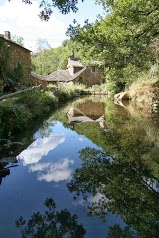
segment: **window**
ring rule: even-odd
[[[95,73],[95,66],[92,66],[91,68],[91,72],[94,73]]]
[[[82,77],[79,77],[79,83],[82,83],[83,82]]]

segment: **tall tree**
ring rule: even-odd
[[[155,42],[159,34],[158,30],[159,16],[159,5],[158,1],[134,0],[128,0],[124,1],[120,0],[115,1],[107,0],[103,0],[109,8],[109,13],[104,20],[99,20],[92,24],[86,21],[84,26],[80,26],[77,22],[74,26],[70,25],[66,34],[77,41],[81,42],[83,48],[88,52],[90,57],[105,61],[106,67],[106,74],[108,79],[115,80],[125,81],[126,78],[139,70],[146,70],[155,59],[151,46],[153,42]]]
[[[71,11],[73,12],[77,12],[78,10],[77,3],[78,5],[79,0],[41,0],[40,3],[39,7],[42,9],[39,14],[39,17],[43,20],[48,21],[50,17],[53,12],[53,8],[57,7],[62,14],[67,14]],[[32,4],[34,0],[21,0],[26,4]],[[13,0],[9,0],[7,1],[11,1]],[[82,0],[81,0],[82,2],[84,1]]]
[[[66,42],[65,40],[61,47],[55,48],[44,49],[43,47],[40,47],[38,52],[37,53],[32,55],[32,59],[33,69],[36,73],[44,75],[47,75],[59,69],[66,69],[68,61],[68,57],[72,54],[72,49],[75,49],[75,55],[76,57],[80,57],[81,56],[81,52],[79,48],[79,44],[77,44],[70,40],[67,40]]]

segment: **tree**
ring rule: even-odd
[[[153,42],[155,42],[159,34],[158,30],[159,16],[159,5],[158,1],[136,0],[128,0],[124,1],[120,0],[115,1],[111,0],[106,0],[104,1],[109,8],[109,13],[104,20],[101,19],[92,24],[86,21],[84,26],[80,26],[77,22],[74,26],[70,25],[66,34],[73,39],[81,43],[81,47],[87,52],[90,58],[94,58],[105,62],[106,70],[106,77],[117,82],[121,82],[125,83],[128,77],[141,71],[149,69],[151,63],[155,61],[156,56],[153,54],[151,46]]]
[[[133,162],[129,159],[119,158],[115,159],[101,151],[95,149],[87,148],[81,151],[81,158],[83,163],[81,168],[76,169],[72,181],[68,185],[69,190],[76,193],[77,196],[81,194],[86,201],[90,195],[94,196],[99,193],[103,196],[98,201],[93,203],[89,209],[89,214],[97,215],[104,219],[108,212],[119,214],[123,218],[124,222],[134,229],[137,233],[139,237],[158,237],[159,233],[158,217],[159,209],[159,193],[149,185],[149,179],[152,175],[146,166],[140,165],[141,161],[136,162],[134,158]],[[155,182],[158,184],[158,180]]]
[[[125,227],[123,230],[119,225],[115,225],[111,227],[109,227],[108,238],[115,238],[113,237],[118,238],[138,238],[137,234],[135,234],[135,232],[128,227]]]
[[[77,12],[78,10],[78,9],[77,5],[79,1],[77,0],[45,0],[41,0],[39,7],[42,8],[41,13],[40,11],[39,16],[42,20],[47,21],[48,21],[50,17],[53,12],[53,8],[57,7],[62,14],[67,14],[71,11],[73,12]],[[33,2],[33,0],[21,0],[26,4],[32,4]],[[9,0],[7,1],[11,1],[13,0]],[[84,1],[82,0],[81,0],[82,2]]]
[[[81,56],[81,52],[79,49],[79,44],[77,44],[74,42],[70,40],[68,40],[64,42],[64,43],[61,47],[55,48],[44,49],[45,43],[44,45],[40,43],[39,51],[35,54],[32,55],[32,62],[34,71],[38,74],[47,75],[52,73],[53,72],[58,70],[59,69],[66,69],[68,61],[68,57],[72,54],[72,49],[75,49],[76,55],[76,57],[80,57]]]
[[[76,237],[80,238],[84,237],[85,231],[82,224],[78,225],[77,222],[77,216],[72,214],[66,209],[60,211],[56,211],[56,204],[53,198],[47,198],[44,203],[45,207],[46,205],[46,210],[44,215],[43,216],[40,212],[34,213],[28,221],[24,220],[22,216],[16,221],[16,226],[21,229],[22,237],[25,238],[29,237],[36,238],[42,238],[40,237],[47,238],[55,237],[60,238],[65,237],[72,238]]]
[[[139,237],[143,238],[148,237],[153,237],[157,238],[159,234],[159,224],[156,222],[159,218],[158,214],[159,208],[159,193],[158,189],[159,183],[159,170],[158,155],[159,151],[158,146],[158,141],[156,142],[147,136],[148,132],[147,130],[151,130],[149,126],[139,120],[131,119],[125,111],[126,115],[124,122],[121,114],[111,108],[111,113],[105,112],[107,126],[110,130],[105,133],[105,137],[103,150],[100,149],[86,148],[80,151],[80,157],[82,162],[82,166],[75,170],[72,180],[68,183],[68,187],[71,192],[75,193],[75,198],[81,195],[84,199],[88,200],[90,195],[94,196],[101,193],[101,198],[90,206],[89,209],[90,214],[97,215],[107,220],[107,213],[110,212],[118,214],[130,228],[123,231],[118,227],[110,228],[111,234],[116,234],[115,232],[123,234],[128,234],[128,231],[134,230],[135,232],[134,237]],[[113,236],[116,237],[125,237],[127,236]],[[108,105],[105,110],[109,110]],[[94,143],[98,142],[97,138]],[[104,137],[101,136],[102,141]],[[132,237],[129,235],[126,237]]]

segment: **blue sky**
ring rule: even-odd
[[[102,7],[98,5],[95,5],[95,0],[86,0],[82,3],[81,1],[79,4],[79,10],[76,14],[74,13],[70,13],[66,15],[62,15],[57,9],[54,9],[52,16],[48,22],[43,22],[39,19],[38,15],[39,11],[39,6],[38,4],[39,0],[34,0],[34,3],[30,6],[26,5],[20,0],[13,0],[9,3],[8,0],[0,0],[0,34],[3,34],[4,31],[9,30],[13,36],[14,35],[20,36],[24,38],[24,43],[27,48],[33,51],[36,51],[37,43],[37,38],[47,39],[48,43],[53,47],[57,47],[60,46],[63,40],[67,39],[65,33],[69,24],[73,23],[73,19],[75,19],[81,24],[83,24],[84,20],[88,18],[90,22],[94,22],[98,14],[104,15]]]

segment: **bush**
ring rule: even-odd
[[[80,94],[84,86],[80,85],[69,85],[61,84],[57,89],[54,85],[49,85],[46,90],[41,89],[31,90],[18,95],[14,98],[11,98],[5,102],[0,107],[0,137],[7,137],[8,133],[19,132],[29,127],[36,118],[40,118],[48,114],[53,108],[57,107],[60,102],[63,102]]]

